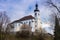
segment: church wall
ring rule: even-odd
[[[30,27],[32,27],[32,28],[31,32],[34,28],[34,22],[31,22],[35,20],[33,19],[29,19],[31,20],[20,21],[23,23],[16,22],[18,23],[13,23],[14,27],[14,31],[20,31],[21,26],[24,24],[25,24],[29,25],[29,21],[30,23]]]

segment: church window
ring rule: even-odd
[[[33,19],[32,22],[34,22]]]
[[[37,27],[37,25],[34,26]]]
[[[26,24],[25,21],[24,24]]]
[[[43,23],[41,22],[40,22],[41,24]]]
[[[35,13],[35,17],[37,14],[38,13]]]
[[[38,15],[40,15],[39,13]]]
[[[37,21],[34,22],[37,23]]]
[[[29,20],[29,27],[31,23]]]
[[[39,30],[36,29],[35,31],[37,32]]]

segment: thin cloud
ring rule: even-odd
[[[7,11],[7,15],[11,18],[11,21],[17,20],[24,16],[29,15],[33,15],[34,17],[34,9],[36,2],[36,0],[14,0],[16,1],[12,0],[5,0],[7,1],[2,0],[4,1],[0,0],[0,11]],[[52,12],[50,11],[53,9],[48,8],[50,7],[44,6],[44,4],[45,0],[44,1],[42,0],[37,0],[38,5],[39,3],[40,16],[42,23],[43,23],[45,23],[43,24],[42,24],[44,28],[45,27],[50,27],[50,24],[45,24],[46,23],[44,22],[49,22],[49,16]],[[42,5],[42,3],[43,3],[43,4]],[[46,26],[44,26],[44,25],[45,25]]]

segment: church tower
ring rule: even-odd
[[[38,8],[38,4],[36,3],[34,12],[35,14],[34,13],[35,17],[35,32],[41,32],[41,24],[40,17],[40,13],[39,15],[40,12]]]

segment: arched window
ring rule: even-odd
[[[34,26],[37,27],[37,25]]]
[[[29,21],[29,26],[31,26],[31,21]]]
[[[35,16],[37,16],[37,13],[35,13]]]

